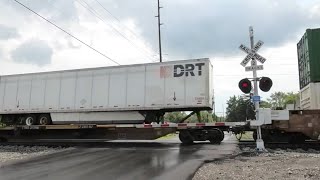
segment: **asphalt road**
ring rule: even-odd
[[[199,143],[189,146],[182,146],[176,137],[170,140],[142,141],[125,142],[121,141],[115,142],[110,142],[101,147],[78,148],[58,153],[40,157],[10,165],[0,168],[0,180],[94,180],[133,179],[131,180],[157,179],[166,180],[191,179],[198,168],[206,161],[214,160],[218,158],[222,158],[231,153],[235,150],[236,146],[234,142],[229,140],[229,136],[226,136],[225,141],[220,145],[212,145],[208,143]]]

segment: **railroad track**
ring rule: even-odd
[[[66,147],[64,148],[71,147],[127,147],[132,146],[132,143],[128,142],[110,142],[103,140],[94,140],[72,141],[68,140],[62,141],[52,141],[54,140],[48,141],[43,140],[41,141],[24,141],[4,142],[0,142],[0,146],[30,146],[28,147],[36,146],[59,147]],[[320,141],[307,141],[306,143],[302,144],[291,144],[283,142],[281,142],[265,143],[265,148],[272,149],[281,149],[285,150],[289,149],[293,149],[293,150],[297,149],[310,150],[308,149],[320,150]],[[252,149],[256,148],[256,144],[255,141],[239,141],[238,145],[240,149],[248,148],[252,148]],[[136,144],[135,142],[134,146],[154,147],[155,143],[140,143]]]
[[[97,147],[112,146],[112,143],[103,141],[17,141],[15,142],[0,142],[0,146],[30,146],[28,147],[37,146],[58,147],[66,147],[64,148],[71,147]]]
[[[302,144],[292,144],[285,142],[277,142],[265,143],[265,148],[272,149],[281,149],[285,150],[290,149],[296,150],[297,149],[308,150],[312,149],[316,150],[320,150],[320,141],[308,141]],[[256,146],[256,142],[254,141],[239,141],[238,147],[239,145],[240,149],[242,149],[247,147],[251,148],[255,148]]]
[[[51,140],[49,141],[43,140],[39,141],[18,141],[4,142],[0,142],[0,146],[30,146],[28,147],[37,146],[58,147],[66,147],[64,148],[71,147],[93,147],[97,148],[101,147],[106,148],[122,148],[141,147],[148,148],[161,147],[165,148],[171,146],[171,144],[165,144],[157,142],[136,142],[128,141],[116,142],[104,140],[80,140],[82,141],[76,140],[72,141],[68,140],[61,141]]]

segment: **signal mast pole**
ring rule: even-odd
[[[253,72],[254,90],[254,96],[259,96],[258,91],[258,84],[259,78],[257,76],[257,71],[255,67],[257,66],[257,62],[253,57],[251,61],[251,66],[254,67]],[[258,126],[257,129],[257,149],[259,150],[263,150],[265,149],[264,144],[262,137],[261,130],[261,126]],[[250,39],[251,49],[254,49],[254,41],[253,28],[251,25],[249,28],[249,33]],[[258,118],[258,114],[257,111],[259,108],[259,101],[255,101],[254,103],[256,112],[256,118]]]
[[[160,8],[163,8],[161,7],[160,6],[160,0],[157,0],[158,4],[158,15],[154,17],[157,17],[158,19],[158,30],[159,46],[159,54],[160,62],[162,62],[162,55],[161,40],[161,25],[162,25],[160,17]]]

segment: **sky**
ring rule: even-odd
[[[249,26],[253,26],[255,42],[262,40],[264,44],[259,51],[260,55],[266,58],[263,71],[258,71],[258,76],[269,76],[273,81],[273,87],[268,93],[260,93],[263,99],[267,99],[271,93],[276,91],[293,92],[299,92],[299,86],[296,45],[307,28],[320,28],[320,0],[258,0],[225,1],[221,0],[160,0],[161,5],[162,37],[162,49],[164,61],[178,60],[208,57],[213,65],[213,73],[216,109],[218,115],[225,111],[226,103],[230,96],[241,95],[238,85],[239,80],[246,77],[252,77],[252,72],[246,72],[240,64],[246,54],[239,49],[240,43],[249,46]],[[81,68],[111,66],[118,65],[114,61],[122,65],[126,64],[147,63],[159,61],[158,50],[157,11],[157,0],[22,0],[18,0],[23,4],[86,44],[81,43],[67,34],[23,7],[14,0],[0,0],[0,75]],[[92,47],[100,53],[93,50],[88,47]]]

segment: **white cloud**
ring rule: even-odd
[[[18,46],[17,48],[12,51],[11,56],[14,61],[18,63],[32,64],[35,65],[42,66],[46,65],[51,64],[51,59],[53,52],[52,48],[44,41],[36,39],[31,39]]]
[[[294,38],[307,27],[319,26],[320,16],[314,16],[310,17],[310,8],[314,5],[310,3],[308,6],[302,6],[300,1],[296,0],[285,0],[281,1],[271,0],[265,0],[257,1],[253,0],[235,1],[231,2],[227,1],[222,1],[202,0],[201,2],[193,0],[178,0],[174,1],[161,1],[163,7],[162,12],[163,32],[162,36],[164,45],[163,50],[173,57],[178,56],[181,58],[195,58],[199,56],[206,56],[213,54],[218,56],[239,54],[237,50],[238,44],[246,40],[247,30],[248,26],[252,25],[256,30],[260,32],[260,36],[266,43],[270,47],[281,46]],[[110,8],[112,12],[118,14],[124,19],[130,11],[130,16],[136,20],[138,25],[142,28],[143,35],[156,47],[156,25],[154,15],[157,13],[151,9],[156,10],[155,3],[152,3],[148,0],[134,1],[124,0],[122,1],[104,1],[106,5],[117,4],[117,8]],[[305,3],[312,2],[319,4],[320,0],[314,1],[304,1]],[[150,9],[144,8],[146,5]]]
[[[310,14],[309,18],[319,17],[318,18],[320,17],[320,5],[318,4],[314,5],[312,8],[311,6]]]
[[[7,40],[9,39],[18,37],[20,35],[16,32],[18,31],[14,28],[13,28],[0,24],[0,40]]]

